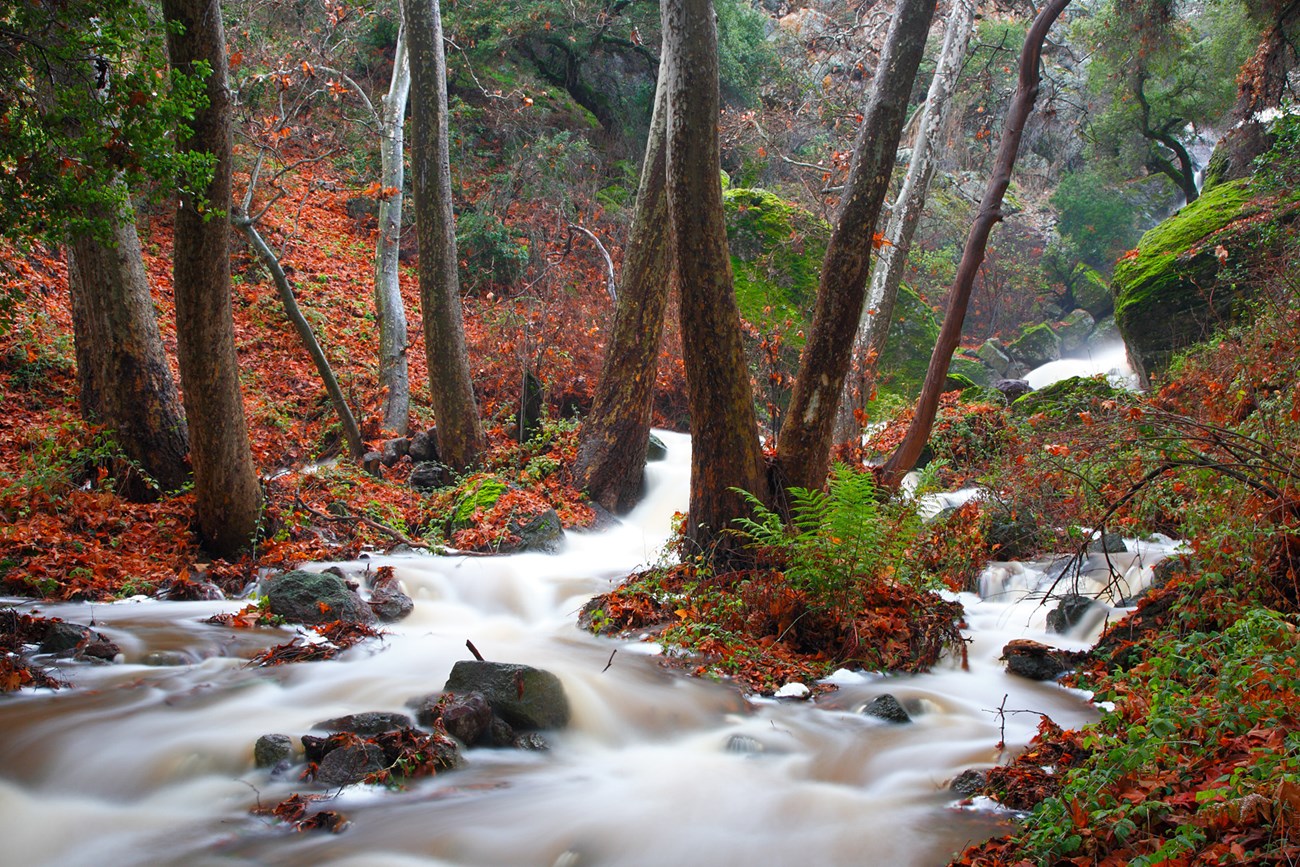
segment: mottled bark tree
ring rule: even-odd
[[[412,92],[413,136],[411,159],[419,252],[419,278],[425,341],[439,456],[451,467],[461,470],[477,465],[486,449],[486,441],[473,391],[462,318],[450,173],[446,68],[439,0],[403,0],[402,6],[407,32]]]
[[[591,414],[584,422],[574,472],[577,480],[595,502],[615,513],[630,510],[642,493],[658,353],[670,283],[667,242],[668,222],[665,176],[667,93],[665,73],[662,64],[631,231],[626,249],[615,320]]]
[[[191,132],[176,144],[182,153],[211,154],[216,158],[211,180],[203,190],[184,189],[179,197],[174,226],[173,278],[177,323],[178,360],[190,430],[198,528],[203,546],[217,556],[232,556],[251,542],[258,526],[262,497],[252,458],[239,384],[231,306],[229,260],[231,189],[231,109],[225,41],[219,3],[215,0],[162,0],[163,13],[168,25],[168,54],[173,68],[193,75],[200,63],[209,69],[205,82],[207,102],[187,124]]]
[[[383,402],[383,427],[403,435],[408,431],[410,398],[407,321],[399,281],[399,259],[404,191],[404,124],[411,79],[407,55],[406,31],[404,26],[399,32],[390,85],[378,114],[381,158],[381,186],[386,194],[380,198],[378,219],[379,227],[375,261],[375,292],[376,316],[379,329],[379,384],[385,391]]]
[[[87,420],[110,427],[121,450],[163,491],[178,490],[190,480],[189,443],[184,414],[163,347],[131,205],[108,206],[95,220],[103,225],[106,239],[87,232],[68,238],[67,253],[81,411]],[[128,494],[149,496],[148,485],[129,485]],[[119,180],[122,201],[130,202],[124,183]]]
[[[879,360],[887,340],[910,246],[924,208],[943,129],[952,103],[951,97],[968,53],[975,12],[975,0],[954,0],[946,22],[945,38],[913,141],[907,172],[888,220],[881,249],[873,268],[865,307],[861,314],[853,352],[854,374],[846,380],[836,438],[842,440],[857,436],[861,429],[855,411],[865,409]]]
[[[952,355],[960,342],[961,332],[975,277],[983,261],[989,236],[994,226],[1003,219],[1002,202],[1010,181],[1026,122],[1033,108],[1039,89],[1042,45],[1050,28],[1070,0],[1051,0],[1037,15],[1029,29],[1020,55],[1018,86],[1008,109],[1003,136],[987,188],[968,236],[949,297],[948,308],[930,362],[912,422],[900,444],[882,469],[882,484],[895,488],[916,463],[929,437],[945,382]]]
[[[891,176],[909,98],[934,11],[935,0],[899,0],[875,76],[854,151],[849,174],[823,264],[814,313],[789,406],[778,439],[777,472],[780,485],[820,489],[826,477],[835,422],[870,272],[873,233]]]
[[[735,544],[724,532],[734,519],[749,512],[736,488],[767,499],[767,485],[732,278],[723,210],[719,163],[718,121],[719,105],[718,62],[714,12],[710,0],[663,0],[664,66],[668,92],[667,147],[667,192],[672,260],[678,278],[684,359],[693,439],[689,513],[684,534],[703,550],[716,553]]]

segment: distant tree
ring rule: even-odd
[[[814,314],[787,413],[777,440],[777,468],[781,485],[817,489],[825,482],[837,414],[870,275],[874,233],[893,168],[910,94],[924,49],[935,5],[934,0],[900,0],[896,9],[863,115],[848,177],[822,268]]]
[[[7,11],[0,46],[0,166],[0,189],[6,234],[13,238],[39,238],[64,243],[68,260],[81,413],[89,421],[107,426],[124,454],[162,491],[177,490],[189,480],[188,439],[184,415],[164,352],[142,254],[127,182],[165,181],[172,168],[166,135],[173,113],[188,110],[195,101],[190,79],[178,79],[178,88],[142,102],[140,87],[155,87],[153,75],[163,61],[161,39],[153,37],[144,10],[136,3],[48,3],[21,4]],[[137,478],[124,489],[129,496],[152,497],[155,488]]]
[[[1051,27],[1071,0],[1049,0],[1036,17],[1027,33],[1020,57],[1018,86],[1007,112],[996,160],[977,214],[969,232],[949,296],[948,307],[927,371],[921,394],[917,402],[913,419],[899,445],[881,469],[882,483],[888,488],[897,488],[905,474],[913,468],[929,438],[953,353],[959,344],[964,320],[975,278],[984,259],[990,233],[995,225],[1003,219],[1002,205],[1019,150],[1025,126],[1037,98],[1041,79],[1040,64],[1043,44]]]
[[[662,68],[631,229],[626,249],[614,323],[592,409],[583,425],[574,472],[578,483],[598,503],[616,514],[631,509],[642,493],[658,352],[671,280],[668,252],[668,216],[665,186],[666,163],[667,77]]]
[[[413,139],[411,156],[419,249],[419,276],[425,341],[439,455],[451,467],[461,470],[478,465],[487,446],[472,385],[461,308],[450,173],[446,65],[439,0],[402,0],[403,15],[408,33],[412,91]]]
[[[1114,0],[1080,28],[1097,49],[1088,70],[1089,87],[1102,106],[1085,129],[1092,156],[1113,161],[1119,173],[1131,176],[1143,172],[1167,178],[1188,202],[1198,197],[1196,175],[1198,168],[1189,148],[1198,131],[1225,120],[1235,93],[1234,80],[1258,33],[1238,0],[1219,0],[1187,9],[1171,0]]]
[[[200,155],[213,170],[202,186],[182,188],[175,213],[173,278],[177,324],[178,358],[190,431],[198,529],[203,545],[216,556],[232,556],[253,541],[263,498],[252,458],[238,377],[231,306],[229,261],[232,151],[230,94],[227,85],[227,55],[220,8],[218,0],[162,0],[163,13],[168,29],[168,52],[173,69],[190,76],[203,69],[206,102],[182,131],[177,145],[182,154]]]

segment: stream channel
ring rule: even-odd
[[[200,622],[245,602],[162,602],[140,598],[102,605],[13,603],[24,609],[95,626],[123,648],[121,665],[64,665],[59,673],[76,686],[56,693],[28,690],[0,701],[0,827],[5,863],[51,865],[486,865],[556,867],[631,865],[936,865],[967,844],[1007,830],[1008,815],[988,807],[962,807],[947,785],[959,772],[1008,759],[996,746],[1003,735],[1011,751],[1030,740],[1043,713],[1069,728],[1097,717],[1085,694],[1007,675],[996,658],[1007,641],[1021,636],[1072,649],[1083,649],[1120,610],[1101,606],[1069,636],[1045,634],[1041,589],[1051,577],[1051,563],[995,564],[983,575],[981,594],[960,594],[968,614],[969,671],[949,659],[928,675],[898,676],[842,671],[831,677],[839,689],[813,703],[745,697],[727,684],[689,679],[658,666],[655,645],[592,637],[574,626],[579,607],[635,569],[658,561],[673,512],[686,506],[690,443],[685,435],[662,432],[670,458],[648,466],[648,498],[617,527],[597,533],[570,533],[561,552],[485,558],[380,555],[340,566],[351,575],[390,564],[416,603],[412,615],[337,660],[259,669],[245,668],[248,656],[289,639],[293,629],[235,630]],[[313,787],[253,767],[252,743],[264,733],[303,734],[321,720],[364,711],[406,711],[406,701],[439,690],[469,639],[491,660],[526,663],[558,674],[574,709],[570,728],[547,735],[549,751],[470,749],[462,768],[394,790],[353,785],[323,807],[344,813],[352,823],[342,834],[289,832],[247,811]],[[1132,593],[1168,547],[1128,542],[1129,552],[1109,556]],[[909,724],[889,724],[859,712],[872,698],[888,691],[914,716]],[[1094,554],[1083,583],[1107,581],[1106,560]],[[185,664],[145,665],[144,658],[160,650]]]

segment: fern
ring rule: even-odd
[[[912,575],[903,558],[908,545],[915,539],[921,524],[911,501],[880,501],[873,477],[839,462],[833,467],[827,492],[794,487],[788,491],[791,502],[791,520],[789,524],[749,492],[739,491],[753,511],[753,517],[736,519],[737,531],[750,545],[776,554],[784,562],[787,581],[824,607],[845,607],[859,595],[863,582],[888,579],[906,580]]]

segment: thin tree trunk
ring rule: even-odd
[[[841,403],[840,423],[836,438],[842,441],[856,436],[860,429],[856,411],[865,410],[871,385],[887,340],[905,265],[915,231],[923,211],[940,144],[940,136],[951,108],[951,97],[967,54],[973,27],[975,8],[974,0],[954,0],[947,22],[944,41],[913,144],[907,173],[890,216],[883,244],[873,269],[866,304],[860,319],[854,347],[855,377],[847,379]]]
[[[788,408],[778,439],[778,481],[781,485],[820,489],[826,477],[835,422],[869,276],[873,234],[894,165],[909,96],[924,49],[936,0],[899,0],[873,84],[856,145],[845,191],[823,264],[813,320]]]
[[[448,466],[462,470],[479,464],[487,446],[472,386],[462,318],[450,176],[446,70],[439,0],[403,0],[413,92],[413,132],[412,161],[419,247],[419,274],[425,341],[439,455]]]
[[[642,492],[658,354],[671,278],[668,257],[668,216],[665,183],[666,163],[667,77],[662,62],[633,221],[624,261],[622,288],[618,295],[614,326],[591,413],[583,426],[574,471],[578,486],[585,489],[593,500],[612,512],[622,513],[634,506]]]
[[[402,221],[404,176],[404,128],[406,105],[411,79],[407,55],[407,37],[404,25],[399,32],[390,87],[383,100],[380,134],[381,168],[381,187],[390,194],[381,197],[379,204],[379,226],[375,262],[375,293],[376,315],[379,328],[379,383],[383,391],[383,428],[405,435],[409,425],[410,390],[407,353],[409,340],[406,315],[399,282],[399,258]]]
[[[953,353],[959,345],[962,327],[975,277],[983,261],[990,233],[995,224],[1003,219],[1001,207],[1017,156],[1025,124],[1033,108],[1039,90],[1041,50],[1048,32],[1070,0],[1051,0],[1037,16],[1029,29],[1020,57],[1018,86],[1004,123],[1004,133],[991,176],[978,212],[970,230],[950,293],[948,308],[928,369],[912,422],[899,446],[882,468],[882,484],[894,489],[915,464],[928,440]]]
[[[173,69],[193,75],[197,64],[206,63],[209,71],[204,84],[208,102],[187,124],[191,132],[177,144],[182,152],[215,154],[215,174],[200,198],[188,191],[180,194],[174,225],[174,286],[179,364],[190,431],[198,530],[203,544],[214,555],[230,557],[249,545],[257,529],[262,499],[253,462],[239,385],[230,292],[229,256],[231,193],[231,109],[223,28],[218,0],[163,0],[162,9],[168,25],[167,48]]]
[[[253,222],[245,216],[236,215],[233,221],[235,226],[242,231],[271,274],[287,317],[293,325],[306,350],[312,358],[338,417],[352,458],[360,462],[366,451],[359,426],[346,400],[325,354],[297,303],[293,289],[277,257],[257,230]]]
[[[767,499],[767,484],[733,284],[722,203],[717,125],[719,108],[718,63],[714,11],[710,0],[663,0],[664,62],[668,88],[667,151],[667,191],[672,257],[679,282],[684,361],[693,438],[689,514],[684,533],[703,551],[722,554],[736,543],[724,531],[748,510],[737,488]]]

